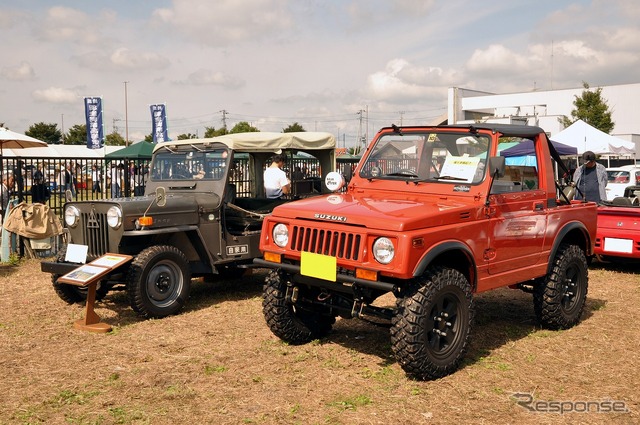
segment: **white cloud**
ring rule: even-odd
[[[218,0],[214,2],[205,2],[198,0],[174,0],[171,8],[157,9],[152,13],[157,26],[169,25],[173,33],[182,33],[196,42],[211,46],[223,46],[251,40],[264,41],[291,28],[293,20],[285,0]]]
[[[177,82],[179,84],[204,85],[210,85],[221,86],[228,89],[237,89],[242,87],[246,84],[243,80],[237,77],[227,74],[210,70],[200,69],[190,74],[189,74],[186,80]]]
[[[420,100],[426,101],[442,97],[443,87],[453,84],[456,79],[456,71],[445,71],[437,67],[423,67],[415,66],[403,59],[393,59],[387,63],[385,70],[373,73],[368,77],[366,91],[371,100],[377,101],[400,102],[414,102]]]
[[[36,90],[32,93],[32,97],[36,100],[50,103],[61,104],[72,104],[77,103],[80,97],[75,91],[58,87],[51,87],[41,90]]]
[[[37,30],[42,38],[48,41],[55,42],[68,41],[79,44],[96,44],[102,39],[99,30],[92,20],[90,16],[83,12],[72,8],[61,6],[56,6],[49,9],[45,18]]]
[[[485,49],[476,49],[466,63],[466,67],[469,72],[487,75],[497,71],[501,73],[506,72],[515,73],[522,72],[528,69],[531,65],[532,60],[537,60],[521,54],[516,53],[501,45],[495,44]]]
[[[120,47],[110,52],[98,51],[94,51],[72,57],[72,60],[83,67],[99,71],[113,70],[137,70],[141,71],[148,70],[161,70],[169,67],[171,63],[168,58],[157,53],[140,51],[135,50],[124,47]]]
[[[35,72],[31,65],[23,60],[19,65],[15,66],[4,66],[0,72],[0,76],[5,79],[15,81],[27,81],[35,79]]]

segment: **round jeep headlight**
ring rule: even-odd
[[[374,243],[372,249],[373,254],[375,259],[382,264],[389,264],[393,259],[395,254],[395,250],[394,246],[392,242],[389,238],[383,237],[379,237]]]
[[[273,240],[276,245],[284,249],[288,244],[289,238],[289,232],[287,226],[284,224],[280,223],[274,226],[272,234],[273,234]]]
[[[79,221],[80,215],[79,211],[76,207],[71,205],[65,208],[64,217],[65,222],[68,227],[76,227]]]
[[[116,206],[111,206],[107,212],[107,222],[109,226],[115,229],[119,228],[122,223],[122,212],[120,208]]]

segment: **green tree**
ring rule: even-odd
[[[244,121],[240,121],[228,132],[232,134],[234,133],[255,132],[259,132],[260,130],[255,127],[251,126],[248,122]]]
[[[356,156],[360,155],[362,148],[359,144],[358,146],[348,148],[347,151],[348,154]]]
[[[606,100],[601,96],[602,88],[599,88],[594,91],[589,90],[589,84],[583,81],[584,90],[579,98],[577,95],[573,103],[575,107],[571,112],[571,118],[564,116],[558,119],[566,128],[575,122],[579,119],[596,128],[608,134],[612,131],[615,125],[611,118],[612,114]]]
[[[152,143],[153,143],[153,135],[151,132],[150,134],[146,135],[144,139],[144,141],[146,141]]]
[[[185,133],[187,134],[181,134],[177,136],[177,140],[196,139],[198,135],[190,133]]]
[[[48,123],[50,124],[42,122],[31,125],[25,133],[26,135],[37,139],[45,142],[49,144],[57,144],[61,143],[62,139],[62,135],[61,131],[57,128],[57,124],[53,123]]]
[[[123,146],[127,145],[125,140],[120,134],[116,132],[112,132],[112,133],[107,135],[105,138],[105,144],[111,146]]]
[[[205,127],[204,139],[205,138],[209,138],[227,134],[227,129],[223,127],[217,130],[213,127]]]
[[[79,125],[75,125],[71,127],[65,136],[64,143],[68,145],[83,145],[87,143],[87,139],[86,124]]]
[[[294,123],[283,129],[284,134],[285,133],[290,132],[303,132],[307,131],[297,122],[294,122]]]

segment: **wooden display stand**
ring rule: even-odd
[[[94,309],[97,285],[101,278],[113,270],[130,261],[133,257],[128,255],[114,254],[109,253],[87,264],[82,265],[58,279],[58,282],[79,286],[87,287],[87,294],[85,312],[85,317],[74,322],[73,327],[78,329],[96,333],[106,333],[112,330],[111,326],[100,321],[100,317],[95,313]]]

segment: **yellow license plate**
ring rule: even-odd
[[[301,274],[307,276],[321,279],[334,282],[336,281],[336,274],[337,261],[336,257],[306,252],[301,252]]]

